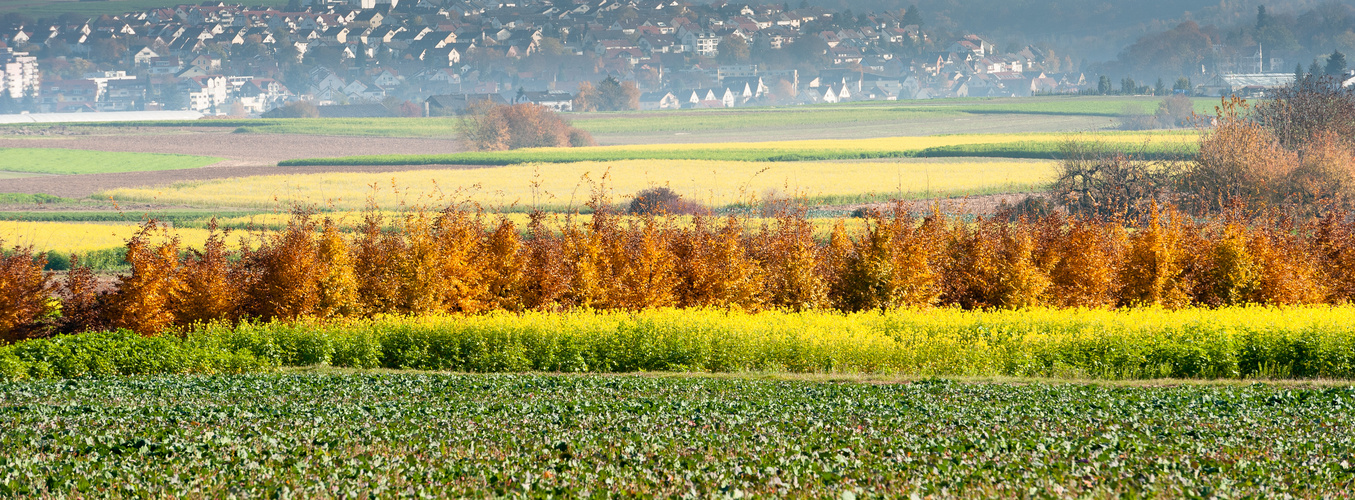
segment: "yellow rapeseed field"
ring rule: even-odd
[[[129,223],[31,222],[27,221],[0,221],[0,237],[6,249],[16,246],[32,246],[36,251],[43,252],[53,251],[62,254],[82,254],[94,251],[123,247],[139,228],[137,224]],[[168,233],[179,237],[183,245],[190,248],[199,247],[206,241],[209,233],[206,229],[186,228],[173,228]],[[228,241],[233,245],[237,244],[239,238],[232,236]]]
[[[385,173],[340,173],[276,175],[180,183],[165,187],[115,189],[102,194],[120,200],[218,207],[277,208],[303,202],[336,209],[361,209],[370,199],[384,209],[407,205],[440,205],[452,202],[471,201],[489,209],[580,208],[598,185],[605,185],[614,202],[627,202],[634,193],[647,187],[667,186],[691,200],[717,207],[775,197],[793,196],[830,204],[908,198],[1038,190],[1054,179],[1056,162],[1006,159],[989,161],[912,159],[888,162],[748,162],[692,160],[643,160],[557,164],[530,164],[491,168],[454,170],[443,169]]]
[[[292,217],[289,213],[270,213],[216,219],[222,227],[238,228],[253,231],[276,231],[286,226]],[[848,231],[857,232],[867,224],[864,218],[817,217],[808,219],[816,238],[826,240],[840,221]],[[543,224],[548,230],[557,232],[568,225],[579,227],[592,223],[592,214],[553,213],[546,216]],[[317,219],[331,219],[346,231],[356,230],[363,222],[367,212],[349,211],[336,211],[315,214]],[[525,212],[486,213],[481,220],[488,226],[494,226],[505,219],[515,224],[519,232],[525,234],[529,231],[530,215]],[[739,220],[747,232],[755,233],[765,226],[773,226],[776,222],[775,217],[739,216]],[[414,210],[404,212],[380,211],[388,227],[394,226],[403,218],[417,215]],[[687,215],[677,215],[663,218],[679,228],[690,228],[695,217]],[[639,216],[621,215],[622,224],[641,223],[643,218]],[[724,216],[712,216],[717,224],[724,224]]]
[[[742,142],[695,143],[602,146],[587,148],[574,148],[578,150],[623,150],[627,151],[670,150],[768,149],[773,150],[804,151],[820,150],[839,151],[918,150],[935,147],[977,144],[1000,144],[1024,142],[1040,142],[1072,140],[1101,142],[1117,144],[1185,144],[1195,142],[1198,137],[1195,133],[1172,131],[1156,132],[1100,133],[1077,134],[1063,133],[966,134],[915,136],[836,140],[814,140]]]

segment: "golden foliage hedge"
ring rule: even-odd
[[[437,212],[413,211],[391,222],[382,212],[371,211],[357,230],[346,234],[335,221],[302,211],[258,246],[226,246],[224,232],[214,230],[201,250],[182,251],[177,238],[156,236],[159,226],[149,222],[126,245],[131,270],[101,294],[88,272],[74,271],[61,280],[41,271],[43,259],[20,247],[0,261],[0,292],[17,299],[0,304],[0,328],[9,341],[54,332],[122,327],[151,335],[171,327],[216,320],[366,317],[388,314],[479,313],[490,311],[641,310],[665,307],[853,311],[956,306],[972,310],[1038,307],[1101,308],[1348,303],[1355,295],[1355,219],[1344,211],[1302,224],[1279,218],[1224,216],[1198,222],[1172,210],[1154,211],[1137,224],[1055,215],[1037,221],[967,220],[935,214],[918,220],[900,206],[850,231],[840,220],[827,241],[815,240],[811,222],[799,213],[785,213],[753,229],[736,217],[696,217],[688,224],[671,217],[625,218],[602,210],[586,221],[547,226],[543,214],[535,214],[524,229],[507,220],[453,207]]]

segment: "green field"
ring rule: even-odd
[[[931,101],[875,101],[813,106],[674,111],[639,113],[629,112],[611,113],[571,114],[574,125],[596,134],[614,134],[656,132],[692,132],[716,130],[740,130],[797,127],[816,127],[886,123],[945,117],[980,117],[999,115],[1087,116],[1114,118],[1122,116],[1127,112],[1150,113],[1155,111],[1161,98],[1115,97],[1040,97],[1036,98],[972,99],[954,99]],[[1210,115],[1218,99],[1194,98],[1196,112]]]
[[[86,174],[132,172],[196,168],[220,162],[221,158],[185,155],[119,152],[50,148],[0,148],[0,171],[71,175]]]
[[[66,204],[75,202],[76,200],[43,194],[11,193],[0,193],[0,204]],[[4,218],[8,213],[0,212],[0,218]]]
[[[294,374],[290,375],[105,379],[0,384],[0,495],[24,497],[333,497],[360,490],[374,497],[811,497],[815,498],[938,497],[1134,498],[1342,497],[1355,488],[1355,390],[1349,387],[1201,386],[1150,387],[1026,384],[971,384],[932,380],[900,384],[619,376],[387,374]]]
[[[738,132],[813,129],[829,134],[835,129],[863,130],[872,126],[906,126],[911,123],[926,124],[923,130],[945,131],[955,126],[943,123],[958,121],[1002,121],[1022,117],[1049,119],[1056,117],[1118,118],[1128,113],[1152,113],[1162,98],[1144,97],[1058,96],[1054,97],[980,99],[951,99],[928,101],[879,101],[803,106],[604,113],[567,113],[565,117],[584,130],[614,140],[630,135],[717,132]],[[251,133],[399,137],[447,137],[455,134],[456,118],[324,118],[320,119],[241,119],[80,124],[89,127],[197,127],[230,128],[239,133]],[[1210,115],[1219,101],[1211,98],[1194,99],[1197,112]],[[1005,132],[1023,132],[1017,128]]]

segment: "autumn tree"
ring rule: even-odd
[[[472,149],[486,151],[502,150],[533,147],[563,147],[596,145],[594,139],[585,131],[573,127],[550,108],[530,103],[511,105],[497,105],[487,101],[483,101],[472,106],[460,120],[459,129],[462,140]]]
[[[639,101],[640,93],[638,87],[632,82],[621,82],[610,76],[600,82],[596,86],[586,82],[580,85],[574,101],[574,111],[622,111],[639,109]]]
[[[721,62],[728,63],[746,63],[750,58],[750,47],[746,40],[740,37],[734,36],[728,36],[723,39],[717,47],[718,54],[718,58]]]

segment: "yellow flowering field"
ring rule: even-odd
[[[78,254],[123,247],[139,228],[139,224],[131,223],[34,222],[30,221],[0,221],[0,237],[6,249],[16,246],[33,246],[35,251],[44,252],[52,251],[61,254]],[[183,245],[190,248],[200,247],[207,239],[209,231],[197,228],[172,228],[169,233],[180,238]],[[238,243],[238,238],[232,236],[229,240],[233,246]]]
[[[643,160],[516,165],[490,168],[421,170],[391,173],[334,173],[277,175],[178,183],[166,187],[114,189],[101,194],[119,200],[207,207],[277,208],[303,202],[340,210],[362,209],[370,199],[383,208],[468,201],[496,210],[540,208],[558,210],[582,207],[597,185],[605,185],[613,201],[624,203],[637,191],[654,186],[668,186],[688,199],[717,207],[775,197],[794,196],[829,205],[895,199],[1040,190],[1055,178],[1055,161],[1001,159],[977,161],[971,160],[913,159],[888,162],[755,162],[688,160]]]

